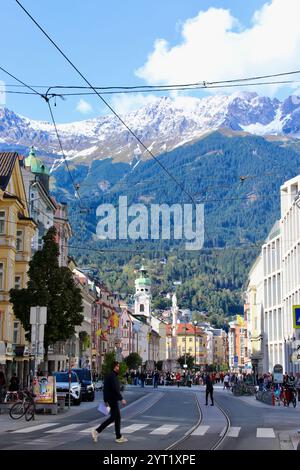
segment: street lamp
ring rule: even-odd
[[[198,323],[197,320],[195,320],[193,321],[194,327],[194,336],[195,334],[194,342],[195,362],[195,367],[197,364],[196,347],[196,331]]]

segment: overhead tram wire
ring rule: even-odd
[[[220,85],[228,83],[236,83],[248,81],[255,81],[270,78],[274,78],[293,75],[300,74],[300,69],[295,71],[291,71],[272,74],[248,77],[239,78],[224,80],[214,81],[210,81],[204,80],[191,83],[172,84],[166,85],[145,85],[123,86],[96,86],[92,88],[103,90],[128,90],[143,89],[143,88],[151,90],[158,88],[172,89],[173,88],[185,88],[197,86],[200,86],[204,88],[208,87],[211,85]],[[35,88],[45,88],[49,89],[53,88],[76,89],[90,89],[91,86],[85,87],[87,86],[61,85],[50,86],[48,85],[31,85]],[[30,15],[21,4],[17,2],[26,13],[30,16]],[[19,87],[23,85],[7,85],[5,86]],[[282,83],[290,83],[289,81]],[[276,83],[280,83],[282,82],[273,82]],[[35,20],[31,18],[33,21]]]
[[[193,197],[184,187],[169,171],[151,151],[125,122],[121,117],[114,109],[101,95],[89,81],[80,71],[67,56],[47,33],[32,16],[24,7],[19,0],[15,0],[25,13],[48,39],[70,65],[78,74],[91,88],[94,92],[100,99],[110,110],[115,116],[124,126],[128,131],[137,141],[146,152],[150,154],[150,155],[166,173],[181,189],[188,197],[193,203],[196,208],[196,203]]]
[[[226,84],[221,85],[201,86],[196,86],[188,88],[185,87],[173,88],[172,91],[188,91],[216,89],[248,87],[257,86],[271,85],[286,84],[293,84],[300,83],[300,80],[287,80],[285,81],[277,81],[261,82],[234,84],[236,83],[226,85]],[[101,91],[101,95],[129,94],[133,94],[154,92],[158,93],[165,92],[171,90],[164,88],[156,88],[152,89],[135,89],[121,90]],[[85,91],[87,92],[59,93],[51,93],[47,92],[47,96],[51,97],[61,97],[61,98],[70,96],[92,96],[96,93]],[[0,89],[0,93],[27,95],[33,95],[37,93],[30,92],[9,90],[1,91]],[[53,88],[68,89],[78,89],[82,88],[87,90],[91,87],[79,87],[75,86],[69,87],[62,86],[58,87],[53,86],[48,88],[48,90]],[[99,87],[95,87],[95,90],[102,90],[103,88]]]

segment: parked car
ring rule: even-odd
[[[95,391],[102,391],[103,389],[103,380],[99,379],[95,382],[94,387],[95,385]]]
[[[90,402],[94,401],[95,395],[95,389],[90,369],[81,368],[75,368],[77,369],[72,369],[77,375],[79,379],[81,386],[82,399],[85,400],[90,401]]]
[[[56,390],[57,394],[66,394],[66,401],[68,401],[69,395],[69,376],[68,372],[54,372],[52,375],[56,377]],[[80,381],[76,373],[73,370],[71,373],[71,383],[70,394],[72,403],[77,406],[81,404],[82,398],[81,386]]]

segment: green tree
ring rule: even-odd
[[[138,369],[138,367],[142,365],[142,359],[137,352],[132,352],[125,358],[125,362],[127,365],[128,369]]]
[[[116,356],[114,351],[106,353],[106,354],[104,358],[104,361],[102,365],[102,374],[105,376],[109,374],[112,370],[112,363],[116,360]],[[120,367],[119,372],[120,382],[124,384],[125,382],[125,378],[124,376],[126,372],[127,368],[127,364],[123,361],[121,362],[120,363]]]
[[[44,356],[45,368],[47,372],[48,360],[48,350],[49,346],[59,341],[67,341],[75,332],[75,326],[80,325],[84,319],[81,313],[83,310],[82,298],[80,289],[76,286],[71,271],[66,267],[60,267],[58,261],[59,251],[57,243],[55,242],[56,232],[55,228],[51,227],[43,238],[43,248],[35,253],[29,264],[27,289],[11,289],[10,294],[10,302],[12,303],[15,316],[20,320],[25,330],[27,339],[30,340],[30,307],[35,306],[47,306],[47,321],[44,332],[44,346],[45,352]]]
[[[109,374],[112,370],[112,363],[116,360],[115,353],[116,352],[109,352],[105,354],[104,360],[102,366],[102,372],[104,376]]]
[[[185,355],[179,357],[177,360],[181,367],[183,367],[184,364],[187,364],[188,368],[188,369],[192,369],[194,364],[194,357],[189,353],[187,353],[185,357]],[[186,363],[185,361],[186,359]]]

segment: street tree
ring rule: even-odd
[[[106,353],[102,366],[102,374],[105,376],[109,374],[112,370],[112,365],[115,360],[116,362],[116,355],[114,351],[113,351]],[[127,368],[127,364],[123,361],[121,362],[120,363],[120,367],[119,372],[120,382],[124,384],[125,382],[125,378],[124,376],[126,372]]]
[[[82,298],[80,289],[76,286],[71,271],[66,267],[60,267],[58,262],[59,252],[58,246],[55,240],[56,235],[56,231],[55,227],[51,227],[43,237],[43,245],[42,249],[36,252],[29,263],[28,279],[27,288],[19,289],[11,289],[10,294],[10,298],[16,318],[21,321],[26,333],[26,338],[30,341],[31,334],[30,327],[30,307],[35,306],[47,306],[47,321],[44,332],[44,362],[45,372],[47,371],[48,361],[48,352],[49,346],[59,341],[67,341],[75,332],[75,327],[81,324],[83,320],[82,312],[83,308]]]
[[[142,364],[142,359],[137,352],[131,352],[125,359],[125,361],[129,370],[132,369],[138,369]]]
[[[181,367],[183,367],[184,364],[187,364],[188,368],[187,366],[188,369],[192,369],[194,364],[194,357],[189,353],[185,354],[187,355],[180,356],[177,360]]]

